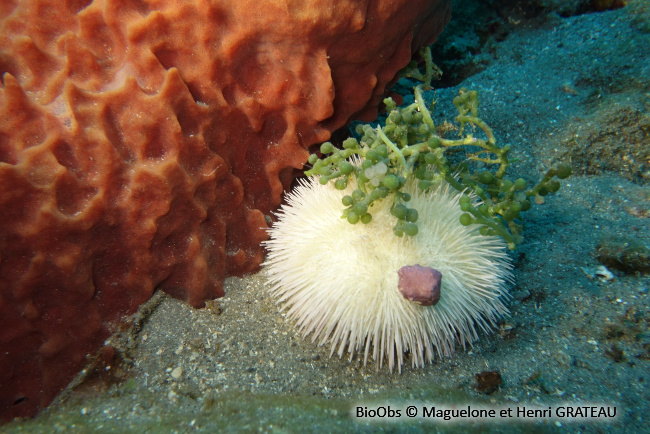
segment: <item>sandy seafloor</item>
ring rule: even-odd
[[[470,428],[479,432],[650,432],[650,363],[648,246],[650,242],[650,114],[650,1],[632,0],[625,8],[604,12],[559,15],[549,9],[530,15],[510,1],[511,7],[492,7],[491,24],[481,20],[460,1],[442,51],[454,48],[463,54],[441,65],[466,73],[456,76],[459,85],[437,90],[436,121],[452,120],[456,113],[451,101],[461,87],[480,91],[481,117],[494,129],[500,144],[511,144],[516,161],[510,175],[534,181],[555,162],[572,161],[575,175],[563,181],[560,192],[525,214],[525,241],[513,255],[516,284],[511,288],[510,315],[502,320],[500,328],[454,356],[415,370],[407,364],[400,375],[358,359],[329,357],[329,346],[318,347],[288,324],[267,292],[265,273],[227,280],[226,297],[199,311],[169,297],[157,297],[140,313],[135,328],[114,344],[123,349],[126,360],[122,368],[113,366],[114,382],[107,371],[92,374],[35,419],[1,426],[1,432],[304,432],[463,432]],[[515,422],[502,419],[446,424],[437,420],[400,418],[360,421],[354,417],[355,406],[403,408],[411,404],[442,407],[533,408],[588,404],[616,407],[617,418],[608,422],[544,418]],[[492,394],[479,393],[474,375],[483,371],[498,371],[504,382]],[[626,253],[631,239],[647,246],[622,260],[630,269],[623,271],[615,268],[615,261]],[[613,276],[609,281],[593,275],[604,260]],[[599,247],[606,241],[612,260],[599,259]]]

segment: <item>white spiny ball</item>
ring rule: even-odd
[[[403,190],[412,196],[407,206],[418,210],[418,235],[398,237],[392,232],[397,219],[390,214],[391,197],[374,204],[369,211],[373,217],[369,224],[352,224],[341,218],[343,197],[357,188],[353,182],[343,191],[336,190],[332,184],[321,185],[315,176],[301,182],[287,197],[287,204],[281,207],[266,244],[268,255],[265,265],[270,276],[272,293],[304,335],[310,334],[320,345],[331,341],[331,354],[364,353],[364,365],[371,353],[378,366],[387,363],[391,372],[396,364],[400,371],[408,350],[413,367],[420,367],[434,358],[434,351],[440,356],[452,355],[457,341],[464,347],[478,338],[477,328],[486,331],[495,326],[495,320],[507,311],[501,300],[506,294],[506,285],[511,279],[510,264],[502,238],[480,235],[478,225],[462,226],[459,221],[460,214],[459,193],[444,182],[436,189],[423,193],[412,183]],[[422,306],[404,298],[398,290],[398,271],[401,267],[416,264],[442,272],[441,300],[433,306]]]

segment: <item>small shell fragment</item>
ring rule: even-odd
[[[171,371],[171,377],[175,379],[179,379],[182,375],[183,374],[183,370],[181,366],[178,366]]]
[[[603,265],[601,265],[594,267],[581,267],[581,269],[589,279],[597,279],[603,282],[611,281],[615,278],[614,274]]]

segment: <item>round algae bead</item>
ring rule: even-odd
[[[427,141],[427,146],[428,144],[429,148],[434,149],[440,147],[440,140],[438,137],[434,136]]]
[[[522,178],[520,178],[516,180],[514,184],[515,190],[520,191],[525,189],[527,185],[526,181]]]
[[[359,219],[359,216],[353,210],[352,212],[348,213],[347,218],[348,222],[352,224],[354,224],[358,223]]]
[[[401,126],[397,126],[395,129],[394,134],[395,137],[400,138],[404,136],[407,132],[408,131],[406,127]]]
[[[416,209],[412,209],[412,208],[407,210],[406,219],[409,222],[413,223],[417,221],[418,219],[418,212]]]
[[[353,207],[353,212],[360,216],[364,215],[367,211],[367,204],[363,202],[357,202]]]
[[[347,206],[351,206],[354,202],[354,200],[351,195],[347,195],[342,198],[342,204],[347,207]]]
[[[321,145],[320,150],[320,152],[324,154],[330,153],[334,152],[335,149],[331,142],[325,142]]]
[[[560,164],[557,170],[557,174],[558,178],[562,179],[566,178],[572,174],[572,170],[571,166],[565,163],[561,163],[563,164]]]
[[[375,162],[381,159],[380,155],[379,154],[376,150],[372,149],[366,152],[366,159],[371,160],[369,161]]]
[[[362,215],[360,219],[363,224],[367,224],[371,222],[372,218],[372,215],[368,213],[367,213],[363,215]]]
[[[340,178],[335,181],[335,188],[338,190],[344,190],[347,186],[347,179],[345,178]]]
[[[315,154],[311,154],[308,158],[308,163],[312,165],[314,165],[318,160],[318,156]]]
[[[391,209],[391,214],[400,220],[404,220],[407,216],[408,210],[405,206],[401,204],[398,204]]]
[[[368,177],[365,176],[364,171],[360,171],[362,172],[357,176],[357,180],[359,184],[364,184],[368,182],[370,182],[369,181]]]
[[[378,189],[374,189],[369,195],[369,202],[373,202],[382,198],[382,192]]]
[[[383,185],[389,189],[393,190],[394,189],[398,188],[400,184],[399,179],[394,175],[390,174],[390,175],[385,176],[382,181]]]
[[[353,149],[358,147],[359,145],[358,141],[354,138],[349,138],[345,140],[344,140],[342,144],[343,148],[346,149]]]
[[[460,223],[464,226],[468,226],[474,222],[474,221],[471,215],[466,213],[460,216]]]
[[[485,171],[480,173],[478,177],[480,182],[484,184],[490,184],[494,182],[494,175],[489,171]]]
[[[375,190],[379,192],[380,192],[380,198],[386,198],[390,193],[390,189],[389,191],[386,187],[380,186],[380,187]]]
[[[556,180],[552,179],[554,180],[550,180],[546,185],[547,189],[551,192],[557,192],[560,188],[560,183]]]
[[[344,160],[339,163],[338,167],[341,173],[345,175],[349,174],[353,171],[353,167],[352,164],[347,161]]]
[[[418,228],[416,224],[412,223],[407,223],[404,228],[404,232],[409,236],[413,236],[417,235],[418,231]]]

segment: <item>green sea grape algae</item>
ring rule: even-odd
[[[492,130],[478,115],[479,101],[478,92],[461,89],[453,102],[458,111],[458,139],[445,138],[445,126],[435,124],[431,116],[436,100],[428,106],[422,94],[439,71],[432,62],[430,48],[421,51],[425,64],[425,72],[421,72],[413,62],[403,71],[402,76],[414,78],[422,82],[414,88],[414,103],[399,108],[391,97],[384,100],[388,115],[384,124],[374,128],[367,124],[356,126],[356,132],[361,136],[360,140],[348,137],[340,150],[327,141],[320,146],[321,158],[312,153],[308,161],[313,167],[304,173],[309,176],[318,175],[322,185],[332,181],[337,190],[344,190],[352,177],[359,188],[342,198],[342,217],[352,224],[369,223],[372,219],[372,204],[382,200],[392,200],[391,214],[398,219],[393,229],[396,236],[415,236],[418,232],[418,210],[409,207],[410,195],[402,191],[408,179],[416,179],[419,189],[426,192],[438,185],[443,179],[464,195],[459,199],[462,212],[460,223],[466,226],[474,224],[481,225],[480,233],[484,235],[500,235],[512,251],[522,239],[522,227],[517,221],[522,213],[530,208],[532,202],[541,202],[541,197],[559,191],[560,183],[556,178],[563,179],[571,175],[571,167],[565,164],[549,169],[536,185],[530,186],[522,177],[512,181],[505,176],[512,161],[508,157],[510,145],[499,147]],[[482,132],[481,137],[472,134],[478,130]]]

